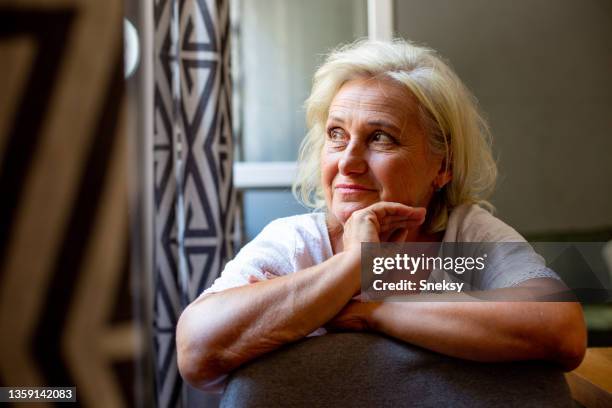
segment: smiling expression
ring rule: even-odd
[[[426,133],[420,123],[416,99],[405,86],[389,79],[362,78],[346,82],[335,96],[330,106],[326,129],[326,138],[321,157],[321,174],[327,208],[337,221],[343,225],[353,212],[379,201],[397,202],[412,206],[427,207],[435,189],[450,179],[443,170],[442,157],[431,154]]]

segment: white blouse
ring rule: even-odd
[[[333,255],[332,248],[325,220],[325,213],[317,212],[277,219],[268,224],[255,238],[241,249],[234,259],[227,263],[222,273],[205,293],[212,293],[248,284],[250,275],[262,281],[266,279],[265,272],[279,276],[290,274],[323,262]],[[515,286],[529,279],[545,277],[559,279],[553,271],[546,267],[544,259],[528,245],[501,245],[497,248],[508,253],[496,253],[496,258],[503,261],[489,266],[477,279],[476,286],[481,290]],[[442,242],[513,242],[526,243],[525,239],[515,230],[479,206],[470,203],[456,207],[450,215]],[[435,282],[445,278],[439,271],[433,271],[429,279]],[[464,276],[462,280],[470,280]]]

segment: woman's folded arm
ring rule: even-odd
[[[352,251],[341,253],[316,266],[285,276],[202,296],[186,308],[179,320],[177,327],[178,366],[182,376],[194,386],[202,388],[246,362],[290,342],[303,338],[336,315],[359,289],[359,253]]]
[[[464,293],[450,295],[457,298],[450,302],[449,295],[444,295],[445,301],[436,301],[436,295],[431,295],[431,301],[367,303],[352,302],[329,323],[327,327],[353,330],[370,329],[443,354],[476,361],[495,362],[542,359],[557,362],[566,370],[572,370],[581,363],[586,347],[586,331],[581,305],[575,302],[495,301],[483,301]],[[526,286],[488,291],[491,299],[497,291],[506,300],[513,290],[523,297]],[[551,279],[534,279],[525,283],[531,287],[550,284]]]

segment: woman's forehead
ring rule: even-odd
[[[389,116],[402,121],[410,119],[418,113],[418,107],[416,99],[408,89],[403,84],[391,79],[365,78],[360,78],[346,82],[335,95],[329,109],[329,118],[338,118],[353,114],[357,111],[363,114],[370,114]]]

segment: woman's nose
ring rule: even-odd
[[[340,173],[344,175],[355,174],[361,174],[366,172],[368,166],[366,158],[366,149],[356,143],[350,143],[343,152],[338,164]]]

